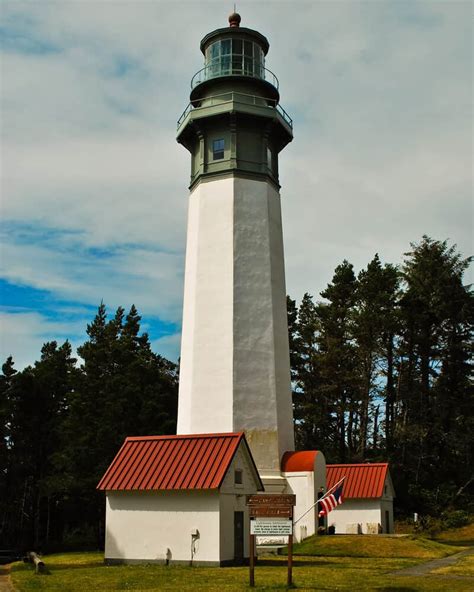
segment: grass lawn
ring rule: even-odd
[[[468,555],[470,556],[463,557],[453,566],[439,568],[433,571],[434,574],[439,575],[461,576],[474,578],[474,555]]]
[[[392,572],[431,559],[444,556],[461,549],[424,539],[370,536],[336,537],[318,537],[313,541],[306,541],[306,555],[297,555],[294,560],[294,582],[297,590],[405,592],[473,592],[474,580],[463,576],[471,575],[472,562],[470,557],[449,568],[440,575],[419,577],[391,576]],[[69,553],[43,557],[51,575],[35,576],[31,566],[20,563],[14,564],[11,579],[19,592],[43,590],[50,592],[95,592],[122,591],[172,592],[201,591],[218,592],[248,590],[248,567],[214,568],[151,565],[147,566],[104,566],[102,553]],[[286,557],[273,557],[259,559],[255,572],[256,590],[286,590]],[[451,574],[464,578],[447,579]],[[316,555],[310,555],[310,542]]]
[[[458,552],[460,548],[436,541],[411,535],[398,536],[364,535],[336,535],[334,536],[313,536],[294,546],[294,553],[299,555],[310,556],[353,557],[391,558],[434,559]]]
[[[474,523],[455,529],[450,529],[445,531],[441,533],[436,536],[436,540],[443,543],[453,545],[470,546],[474,546]]]

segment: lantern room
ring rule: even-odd
[[[229,18],[229,26],[209,32],[201,41],[200,48],[205,60],[204,67],[195,74],[191,81],[190,102],[178,122],[177,140],[191,152],[191,187],[205,177],[239,173],[268,179],[278,187],[278,154],[292,139],[292,120],[279,103],[278,81],[275,75],[265,67],[265,58],[269,49],[269,43],[265,36],[252,29],[240,27],[240,16],[234,12]]]

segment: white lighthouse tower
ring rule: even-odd
[[[267,491],[282,492],[287,485],[281,474],[281,460],[285,452],[294,450],[294,439],[290,379],[284,262],[278,170],[279,153],[292,139],[292,121],[280,105],[277,79],[264,65],[270,43],[259,32],[240,26],[240,16],[234,13],[229,18],[229,26],[209,33],[201,40],[201,50],[205,57],[205,66],[192,78],[190,103],[178,123],[177,140],[191,152],[191,176],[188,221],[177,434],[194,434],[244,431]]]
[[[294,451],[284,261],[278,171],[278,154],[292,139],[292,121],[279,104],[278,80],[264,65],[269,43],[259,32],[240,26],[240,15],[231,14],[228,26],[207,34],[200,43],[206,65],[192,78],[190,103],[179,120],[177,140],[191,152],[191,167],[177,435],[128,437],[97,487],[106,492],[106,562],[179,562],[196,564],[213,565],[240,564],[249,554],[250,518],[245,496],[258,492],[295,494],[296,502],[293,533],[297,541],[315,533],[319,523],[317,504],[318,495],[327,482],[324,455],[316,450]]]

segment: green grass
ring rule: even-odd
[[[453,545],[470,546],[474,546],[474,523],[455,529],[451,529],[444,531],[436,536],[435,539],[445,544]]]
[[[168,591],[173,592],[198,591],[219,592],[248,590],[248,568],[195,568],[176,566],[121,566],[105,567],[102,562],[102,555],[95,553],[51,556],[44,558],[51,575],[35,576],[30,567],[18,563],[13,568],[12,579],[19,592],[44,590],[50,592],[72,592],[145,591],[149,592]],[[325,590],[397,592],[417,591],[422,592],[446,592],[446,580],[442,579],[406,577],[391,578],[389,574],[395,570],[414,565],[418,561],[411,559],[390,559],[327,557],[297,557],[294,566],[294,579],[296,590]],[[286,586],[286,567],[285,558],[259,560],[256,569],[256,590],[284,590]],[[450,591],[461,592],[472,591],[472,581],[453,580]]]
[[[248,590],[248,568],[195,568],[176,566],[103,566],[103,555],[96,553],[48,556],[44,558],[51,575],[35,576],[30,566],[15,563],[12,574],[14,584],[20,592],[44,590],[49,592],[140,591],[157,592],[162,590],[181,592],[189,590],[216,592]],[[341,590],[346,591],[413,592],[446,591],[446,580],[429,577],[390,577],[391,572],[419,563],[412,559],[321,557],[296,557],[294,567],[294,581],[297,590]],[[286,586],[286,567],[285,558],[259,560],[256,569],[256,590],[284,590]],[[449,590],[455,592],[472,591],[472,581],[449,580]]]
[[[448,575],[453,576],[474,577],[474,555],[470,555],[461,558],[455,565],[447,567],[443,567],[436,569],[431,573],[438,575]]]
[[[375,535],[371,536],[357,535],[335,535],[333,536],[313,536],[294,546],[294,553],[303,556],[360,557],[382,558],[387,557],[394,558],[433,559],[452,554],[461,550],[444,543],[411,535],[399,536],[387,536]]]
[[[452,566],[440,569],[438,574],[418,577],[392,576],[392,572],[459,551],[459,547],[416,537],[354,536],[315,537],[295,546],[300,554],[294,558],[294,587],[301,591],[402,592],[471,592],[474,588],[472,576],[473,564],[472,556],[465,557]],[[55,592],[107,592],[111,591],[162,592],[224,592],[248,590],[248,567],[218,568],[148,565],[120,566],[104,566],[101,553],[68,553],[43,557],[51,575],[35,575],[31,566],[19,563],[13,565],[12,580],[18,592],[42,591]],[[257,591],[286,590],[286,556],[260,558],[255,572]]]

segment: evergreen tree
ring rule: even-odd
[[[469,289],[462,284],[462,277],[471,259],[463,259],[454,246],[449,247],[446,241],[437,241],[425,236],[419,244],[412,244],[412,250],[406,254],[403,272],[405,287],[401,302],[402,323],[403,322],[399,384],[400,414],[397,426],[397,451],[409,492],[417,494],[432,512],[450,501],[458,488],[466,481],[466,461],[472,461],[472,438],[467,434],[472,433],[472,366],[469,362],[472,358],[473,296]],[[435,499],[430,495],[434,473],[444,476],[443,483]]]
[[[294,325],[294,336],[290,341],[293,345],[290,356],[293,366],[293,380],[295,388],[293,400],[296,424],[295,429],[296,443],[298,449],[317,448],[322,449],[333,448],[335,436],[334,409],[333,402],[321,388],[319,352],[317,346],[317,342],[320,332],[320,323],[313,300],[309,294],[305,294],[298,310],[297,319]]]
[[[357,283],[352,264],[345,260],[336,268],[332,281],[320,295],[329,302],[321,302],[315,307],[320,325],[320,333],[317,340],[320,354],[319,370],[321,379],[320,391],[323,397],[334,405],[336,420],[336,431],[337,445],[333,448],[328,449],[328,456],[332,461],[345,462],[352,458],[357,448],[358,422],[358,414],[361,386],[357,370],[356,350],[353,333],[353,312],[356,300]]]
[[[175,365],[152,352],[147,334],[140,334],[140,316],[133,305],[125,318],[123,307],[118,308],[113,318],[108,321],[105,306],[102,302],[93,321],[87,328],[88,341],[77,349],[83,361],[77,388],[70,398],[70,411],[63,432],[63,457],[58,459],[58,469],[64,470],[69,476],[68,490],[71,498],[69,515],[74,516],[74,508],[81,506],[82,522],[94,526],[98,542],[102,541],[103,515],[103,498],[95,489],[99,480],[127,436],[174,433],[176,426],[177,402],[177,374]],[[72,518],[68,525],[69,529],[78,526]]]
[[[11,510],[10,500],[13,489],[11,475],[11,448],[10,444],[11,414],[11,407],[12,395],[11,391],[13,379],[16,373],[12,357],[10,355],[2,366],[2,375],[0,375],[0,543],[6,547],[10,542],[12,537]]]
[[[71,356],[71,345],[66,341],[60,348],[55,341],[44,344],[40,361],[13,376],[10,371],[8,394],[8,442],[7,487],[6,496],[11,509],[7,531],[16,534],[22,546],[37,547],[49,538],[53,522],[52,507],[56,508],[58,478],[55,473],[53,460],[59,444],[59,431],[66,409],[67,397],[72,388],[75,375],[75,360]]]
[[[354,317],[354,331],[361,384],[361,403],[359,411],[360,421],[357,452],[360,459],[365,459],[369,440],[369,429],[372,422],[372,450],[377,449],[378,429],[375,419],[379,416],[381,400],[385,393],[385,438],[390,439],[394,399],[394,342],[397,325],[397,305],[399,276],[396,268],[391,265],[382,266],[377,253],[365,270],[359,272]]]

